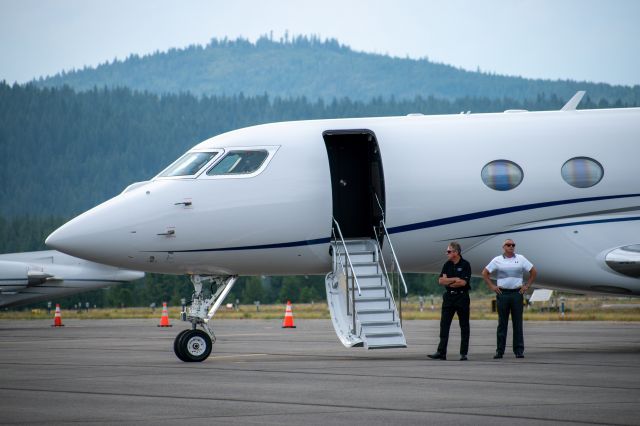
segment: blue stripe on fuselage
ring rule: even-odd
[[[329,243],[332,239],[328,237],[326,238],[321,238],[317,239],[283,243],[266,244],[262,245],[244,246],[221,248],[199,249],[184,250],[162,251],[163,252],[181,253],[196,252],[227,251],[249,250],[292,247],[322,244]],[[145,251],[148,252],[157,252],[155,251]]]
[[[640,217],[628,217],[626,218],[619,218],[605,219],[582,221],[558,224],[546,225],[528,228],[519,229],[482,234],[460,237],[456,237],[451,239],[462,239],[497,235],[518,233],[532,231],[574,226],[608,223],[634,221],[639,221]],[[440,241],[447,241],[448,239]]]
[[[405,232],[456,223],[512,213],[517,212],[542,208],[564,205],[588,202],[615,199],[631,198],[640,196],[640,194],[629,194],[623,195],[592,197],[576,199],[552,201],[540,203],[529,204],[504,208],[489,210],[434,220],[388,228],[390,234]]]

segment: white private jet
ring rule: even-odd
[[[589,110],[575,110],[584,92],[577,93],[561,111],[536,112],[514,111],[499,113],[318,120],[259,125],[222,134],[198,144],[150,181],[131,184],[123,193],[73,219],[50,235],[46,244],[64,252],[101,263],[153,272],[190,275],[196,291],[187,317],[194,325],[177,336],[174,347],[177,356],[186,361],[201,361],[210,355],[213,333],[207,324],[239,275],[326,274],[327,296],[336,333],[343,345],[378,348],[406,346],[389,279],[389,272],[440,272],[448,241],[459,240],[475,274],[479,274],[508,236],[516,240],[521,251],[538,267],[538,286],[629,295],[640,295],[640,189],[635,179],[640,151],[640,108]],[[201,289],[206,281],[212,282],[211,295]],[[397,286],[406,290],[403,278]]]
[[[123,269],[104,265],[77,258],[53,250],[4,254],[0,254],[0,307],[9,307],[23,305],[67,296],[87,291],[94,290],[143,278],[144,272]]]

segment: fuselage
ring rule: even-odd
[[[362,230],[381,209],[403,272],[440,272],[448,241],[458,240],[476,275],[499,253],[504,238],[515,239],[518,251],[536,265],[540,284],[574,290],[640,294],[635,246],[640,244],[640,190],[635,178],[640,150],[640,108],[620,109],[321,120],[277,123],[246,128],[213,137],[192,148],[189,153],[210,153],[193,175],[158,176],[147,182],[134,184],[120,194],[65,224],[48,238],[47,244],[71,255],[123,268],[174,274],[263,275],[324,274],[331,270],[332,217],[337,215],[335,191],[350,190],[349,180],[340,179],[328,153],[331,135],[368,134],[376,153],[379,204],[367,199],[365,226],[351,229],[355,236],[368,237]],[[258,152],[263,162],[246,173],[209,173],[233,153]],[[613,257],[621,252],[628,268],[611,267]],[[346,201],[340,214],[347,217],[352,209]],[[388,245],[382,245],[386,257],[390,256]],[[348,168],[348,157],[341,165]]]

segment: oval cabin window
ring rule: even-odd
[[[510,190],[518,186],[523,181],[523,171],[516,163],[506,160],[495,160],[485,165],[480,173],[484,184],[490,188],[499,191],[505,191]]]
[[[596,185],[603,178],[604,172],[603,168],[600,163],[593,159],[586,157],[576,157],[565,162],[561,169],[562,178],[571,186],[579,188],[587,188]]]

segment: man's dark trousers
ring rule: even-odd
[[[509,316],[511,313],[513,328],[513,352],[516,354],[524,354],[523,323],[523,295],[518,290],[508,291],[503,290],[501,294],[496,295],[498,316],[497,341],[497,353],[504,354],[505,351]]]
[[[461,338],[460,355],[467,355],[468,351],[470,332],[469,316],[470,314],[470,300],[468,292],[465,291],[453,294],[448,290],[443,296],[443,300],[440,327],[440,342],[437,351],[442,354],[446,355],[450,328],[454,315],[457,313],[461,330]]]

